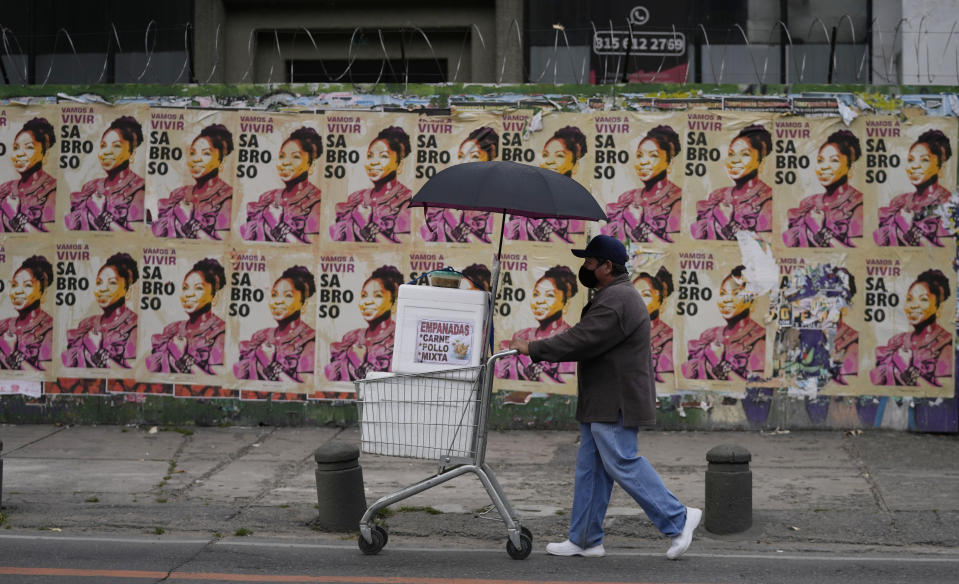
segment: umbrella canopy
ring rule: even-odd
[[[551,170],[508,161],[491,161],[460,164],[446,168],[430,178],[412,199],[411,207],[435,207],[507,213],[535,218],[551,218],[593,220],[608,220],[606,215],[588,190],[571,178]]]

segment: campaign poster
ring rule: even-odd
[[[590,232],[610,235],[626,243],[635,243],[639,245],[664,245],[676,243],[679,238],[688,239],[688,234],[681,233],[683,192],[678,183],[683,171],[681,134],[686,121],[684,113],[638,113],[623,111],[594,113],[591,119],[594,131],[592,190],[609,218],[607,223],[592,223]]]
[[[451,247],[439,248],[420,244],[412,249],[408,255],[408,261],[404,266],[404,275],[407,281],[422,285],[429,285],[428,274],[435,270],[452,269],[463,274],[460,287],[464,289],[479,289],[490,291],[492,262],[495,252],[492,247],[477,245],[465,247]]]
[[[905,118],[889,115],[868,115],[857,118],[850,127],[862,140],[866,187],[875,206],[866,212],[866,231],[871,234],[875,245],[886,247],[914,247],[921,246],[942,247],[950,232],[941,216],[942,210],[956,189],[956,166],[952,151],[957,141],[957,121],[953,118],[918,116]]]
[[[322,251],[320,255],[318,289],[319,298],[316,310],[318,331],[318,390],[354,392],[353,381],[366,378],[370,372],[390,372],[393,354],[399,286],[409,281],[406,273],[410,267],[408,255],[397,250],[376,251],[361,249],[348,253]]]
[[[417,120],[417,133],[413,149],[415,161],[413,191],[417,192],[432,176],[448,167],[464,163],[500,160],[502,125],[501,116],[471,112],[459,112],[455,110],[451,115],[420,115]],[[486,211],[464,210],[431,207],[412,209],[414,244],[440,244],[444,247],[495,243],[498,238],[502,214]]]
[[[863,253],[857,250],[808,250],[790,249],[780,251],[775,255],[779,273],[779,284],[771,296],[769,312],[770,327],[775,327],[773,354],[773,376],[779,386],[784,387],[789,396],[815,398],[821,395],[859,395],[868,384],[868,377],[862,375],[859,366],[859,332],[863,327],[863,303],[865,282],[857,278],[863,271]]]
[[[582,261],[572,255],[566,247],[556,245],[553,249],[531,248],[523,244],[506,246],[501,259],[501,274],[494,311],[494,347],[497,352],[508,349],[510,340],[516,338],[532,341],[547,338],[566,331],[579,320],[588,292],[578,281],[577,272]],[[501,391],[542,392],[562,394],[576,394],[576,362],[532,362],[527,355],[513,355],[499,360],[494,365],[495,389]]]
[[[226,378],[225,350],[228,332],[228,321],[232,325],[237,320],[228,315],[228,301],[231,295],[229,269],[222,246],[211,244],[186,247],[149,241],[141,246],[140,300],[139,304],[137,381],[210,385],[221,385]]]
[[[682,158],[684,222],[692,238],[698,240],[736,240],[738,231],[753,231],[769,241],[773,227],[773,194],[774,164],[769,160],[772,149],[773,115],[755,112],[724,112],[693,110],[686,112]]]
[[[56,365],[54,353],[54,324],[56,313],[55,305],[57,298],[56,252],[53,240],[33,241],[29,246],[18,240],[8,240],[0,241],[0,379],[12,380],[52,381],[56,379]]]
[[[294,246],[312,245],[319,241],[322,228],[322,197],[320,181],[323,165],[324,140],[322,133],[325,117],[321,114],[250,112],[239,112],[239,134],[236,153],[237,175],[235,182],[237,194],[233,231],[243,242],[284,243]]]
[[[863,191],[869,192],[862,139],[838,117],[812,118],[789,116],[776,118],[773,124],[774,137],[772,161],[775,170],[773,178],[776,241],[790,248],[833,248],[844,249],[870,247],[873,241],[864,239],[864,216],[876,210],[874,197],[863,198]]]
[[[230,237],[235,179],[240,169],[236,150],[239,145],[236,112],[175,108],[150,108],[149,113],[148,156],[146,174],[146,217],[153,237],[180,240],[207,241],[223,241]]]
[[[140,283],[142,260],[138,253],[143,250],[135,245],[120,246],[106,238],[78,237],[74,235],[61,235],[57,240],[55,269],[58,277],[55,297],[57,330],[55,348],[60,377],[75,378],[134,377],[138,353],[138,324],[140,308]]]
[[[743,392],[747,382],[768,379],[772,339],[767,337],[767,328],[764,320],[768,312],[769,297],[755,292],[742,257],[735,248],[727,246],[702,247],[696,245],[677,250],[679,269],[675,306],[678,322],[674,329],[674,341],[677,360],[677,390],[713,390],[727,392]]]
[[[908,249],[900,248],[872,249],[865,254],[863,281],[863,328],[860,333],[860,374],[868,376],[867,394],[925,397],[950,397],[954,395],[955,272],[951,269],[955,251],[954,241],[948,240],[943,248]]]
[[[380,244],[384,247],[407,245],[412,239],[411,211],[409,204],[413,194],[415,160],[411,156],[416,133],[417,116],[412,114],[375,112],[333,111],[326,113],[326,128],[321,188],[328,195],[323,198],[323,242],[354,244]]]
[[[591,186],[591,173],[593,169],[593,154],[591,146],[593,131],[590,115],[556,112],[535,113],[531,110],[509,110],[502,112],[501,159],[534,165],[563,174],[577,181],[588,190]],[[535,218],[516,215],[508,215],[504,229],[505,238],[509,241],[570,244],[580,245],[585,243],[586,221],[571,219]]]
[[[650,342],[653,362],[656,391],[658,395],[667,395],[675,393],[676,355],[674,339],[674,327],[678,321],[677,310],[679,272],[678,267],[678,256],[671,247],[651,247],[644,244],[633,244],[628,247],[629,258],[629,274],[633,285],[639,292],[650,317]]]
[[[25,106],[0,105],[0,233],[11,234],[34,233],[47,233],[55,229],[54,225],[57,201],[57,185],[65,154],[61,154],[57,127],[59,112],[57,105]]]
[[[58,121],[58,129],[61,176],[57,207],[58,221],[65,232],[90,233],[113,233],[140,234],[144,223],[146,186],[145,177],[149,148],[144,142],[146,117],[149,110],[145,105],[133,104],[113,106],[93,104],[61,103]]]
[[[246,390],[309,393],[314,391],[316,348],[317,307],[323,296],[317,294],[319,281],[312,251],[286,248],[234,248],[230,253],[231,287],[227,310],[232,326],[226,351],[228,373],[222,386]]]

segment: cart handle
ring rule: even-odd
[[[494,362],[502,358],[513,355],[519,354],[519,351],[512,349],[493,354],[490,356],[487,362],[487,367],[490,368],[492,367]]]

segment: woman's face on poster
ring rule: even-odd
[[[753,148],[747,139],[740,137],[731,142],[727,152],[726,165],[728,176],[734,180],[744,177],[753,172],[758,170],[760,163],[760,159],[759,152]]]
[[[920,143],[916,143],[909,151],[906,163],[906,171],[910,181],[914,185],[919,185],[928,181],[939,174],[940,168],[937,156],[932,153],[926,144]]]
[[[198,272],[193,271],[187,274],[182,284],[180,301],[182,306],[187,314],[192,314],[197,311],[212,303],[214,295],[212,285],[205,281],[202,275]]]
[[[910,324],[914,326],[925,321],[937,313],[939,305],[937,296],[931,292],[926,284],[922,282],[915,282],[909,289],[906,296],[904,307],[905,314]]]
[[[646,306],[648,313],[652,314],[661,308],[661,302],[660,293],[647,278],[644,277],[637,280],[636,287],[640,294]]]
[[[43,294],[43,290],[40,282],[36,280],[30,271],[26,269],[20,269],[14,275],[12,280],[9,294],[13,307],[18,311],[40,300]]]
[[[541,168],[552,170],[561,174],[568,174],[572,172],[576,162],[573,153],[568,149],[563,141],[558,139],[551,139],[545,145],[542,152],[542,161],[540,165]]]
[[[13,144],[11,152],[11,160],[17,172],[22,173],[38,164],[42,162],[44,154],[43,148],[41,143],[35,139],[32,133],[28,131],[21,131],[16,137]]]
[[[816,176],[820,183],[825,187],[831,185],[837,181],[848,175],[850,169],[847,156],[843,155],[835,145],[831,143],[827,143],[820,148],[817,157]]]
[[[276,281],[272,289],[269,308],[273,317],[278,321],[293,315],[301,310],[303,305],[303,295],[294,286],[291,280],[286,277]]]
[[[104,133],[100,141],[98,157],[101,167],[104,171],[108,172],[116,168],[129,160],[132,155],[131,145],[116,129],[112,129]]]
[[[110,266],[105,266],[98,272],[95,283],[94,296],[95,300],[100,307],[104,309],[112,305],[121,300],[125,297],[127,290],[126,282],[124,278],[120,277],[114,267]]]
[[[530,306],[533,315],[536,320],[541,321],[545,320],[564,310],[566,306],[565,296],[562,291],[558,289],[555,283],[550,278],[542,278],[536,283],[531,297]]]
[[[365,167],[367,174],[371,181],[377,181],[385,177],[391,173],[397,171],[399,164],[398,155],[390,149],[388,143],[383,140],[377,140],[372,143],[368,149]]]
[[[289,140],[284,143],[279,152],[276,166],[278,174],[281,180],[285,182],[304,174],[308,172],[311,162],[309,156],[301,147],[297,140]]]
[[[370,279],[364,285],[361,291],[359,303],[359,309],[362,316],[367,322],[372,321],[392,311],[393,303],[393,296],[382,284],[378,279]]]
[[[457,157],[459,162],[482,162],[489,161],[489,156],[487,152],[481,148],[475,140],[466,140],[460,145]]]
[[[640,142],[637,148],[634,168],[640,180],[647,181],[661,173],[667,169],[669,162],[667,153],[661,149],[655,140],[649,139],[645,139]]]
[[[748,312],[753,304],[753,296],[746,290],[745,281],[739,281],[738,283],[734,277],[727,277],[721,286],[717,303],[720,313],[724,319],[730,319],[744,312]]]
[[[189,152],[188,159],[189,172],[194,179],[198,179],[218,169],[221,163],[220,154],[218,150],[214,147],[209,139],[205,137],[199,137],[191,144]]]

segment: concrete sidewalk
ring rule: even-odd
[[[245,531],[262,537],[348,538],[355,534],[330,534],[312,530],[316,500],[313,449],[331,439],[359,442],[358,429],[254,427],[159,429],[111,426],[73,427],[0,425],[0,439],[3,443],[2,534],[56,529],[63,533],[168,534],[233,537]],[[842,546],[910,546],[918,550],[954,552],[959,543],[959,436],[876,432],[707,433],[650,431],[640,433],[640,452],[647,456],[670,488],[685,504],[703,507],[707,450],[720,443],[737,443],[752,452],[754,527],[741,535],[717,536],[700,527],[694,545],[706,549],[837,549]],[[486,457],[524,523],[534,534],[534,550],[541,550],[547,541],[564,540],[572,494],[572,478],[578,435],[574,432],[513,431],[491,433]],[[478,480],[468,474],[399,503],[388,521],[392,542],[441,536],[447,545],[502,545],[506,530],[494,511],[484,512],[490,501]],[[636,504],[617,487],[607,516],[607,547],[658,549],[667,545]],[[436,472],[432,462],[362,454],[367,503]]]

